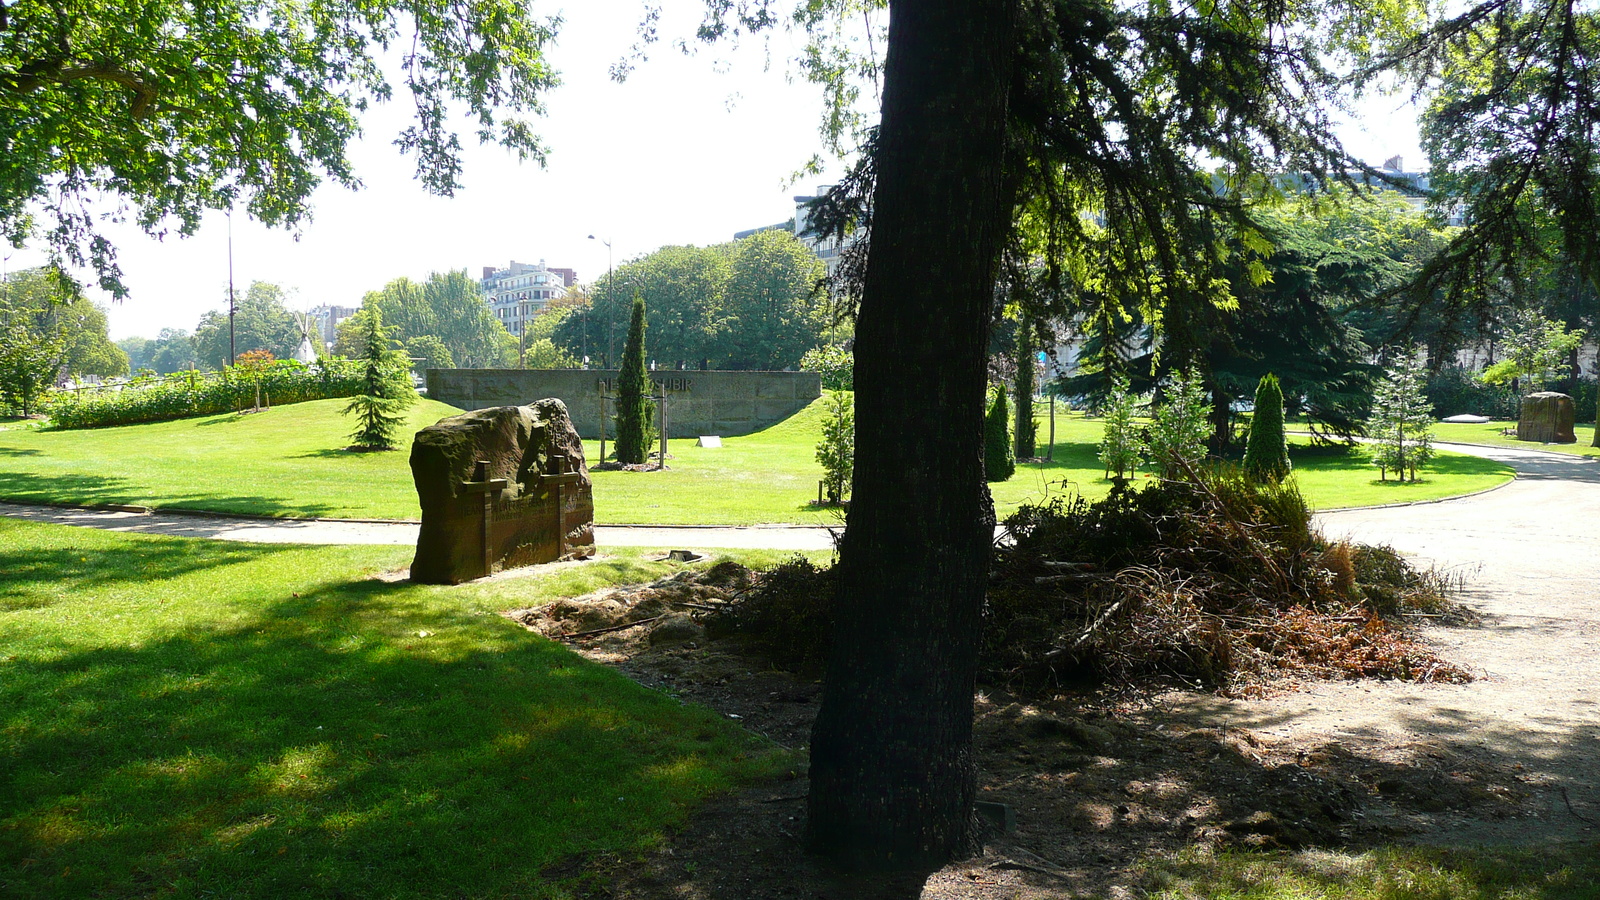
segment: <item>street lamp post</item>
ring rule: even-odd
[[[587,239],[598,240],[606,246],[608,253],[608,265],[607,290],[614,290],[613,271],[612,260],[613,262],[612,245],[611,240],[599,239],[593,234],[589,234]],[[605,362],[608,368],[611,362],[612,348],[608,340],[608,351]],[[608,336],[614,336],[614,328],[609,327],[612,323],[608,322]],[[585,326],[585,347],[587,346],[588,324],[586,321]]]

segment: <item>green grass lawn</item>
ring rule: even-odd
[[[1600,457],[1600,448],[1590,446],[1594,437],[1594,425],[1577,425],[1573,431],[1578,441],[1574,444],[1549,444],[1520,441],[1513,436],[1501,434],[1502,430],[1508,428],[1515,432],[1516,421],[1495,421],[1486,424],[1438,423],[1433,429],[1436,440],[1548,451],[1594,457]]]
[[[370,455],[345,452],[351,423],[338,413],[345,401],[331,400],[285,406],[249,416],[226,415],[155,424],[81,431],[0,430],[0,498],[77,503],[121,503],[293,517],[416,518],[419,513],[404,450]],[[693,439],[669,441],[669,470],[663,473],[593,472],[597,521],[614,524],[830,524],[839,521],[839,512],[813,506],[821,471],[814,459],[822,415],[820,402],[778,425],[753,435],[725,438],[721,449],[697,448]],[[1363,455],[1292,448],[1299,483],[1313,507],[1322,509],[1432,499],[1474,492],[1506,481],[1511,475],[1507,466],[1471,457],[1443,453],[1417,483],[1380,482]],[[1024,502],[1076,491],[1092,499],[1110,490],[1097,458],[1101,423],[1075,415],[1058,415],[1052,462],[1020,465],[1012,480],[990,486],[1002,518]],[[411,427],[420,427],[455,411],[444,404],[426,402],[411,410]],[[598,443],[585,442],[587,458],[596,459]]]
[[[457,588],[392,583],[371,575],[409,562],[407,548],[269,546],[126,535],[0,519],[0,850],[0,897],[565,897],[560,878],[542,870],[575,854],[639,853],[705,795],[793,763],[790,757],[702,708],[681,705],[493,614],[607,584],[655,578],[672,567],[625,556]]]
[[[1600,848],[1589,842],[1524,848],[1490,847],[1460,848],[1393,847],[1360,853],[1313,851],[1297,853],[1185,853],[1174,859],[1145,861],[1142,867],[1150,900],[1593,900],[1600,897]]]

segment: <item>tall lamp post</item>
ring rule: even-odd
[[[612,241],[598,238],[593,234],[588,234],[587,239],[600,241],[606,246],[608,253],[608,266],[607,287],[608,291],[614,289],[612,259]],[[611,357],[611,348],[608,341],[608,352],[606,358],[606,366],[610,367]],[[588,327],[586,321],[585,334],[585,342],[587,342]],[[612,331],[608,324],[608,335]]]

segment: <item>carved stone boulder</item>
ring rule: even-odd
[[[414,582],[454,585],[505,569],[591,555],[593,551],[593,494],[581,443],[561,400],[545,399],[528,406],[512,406],[478,410],[449,417],[419,431],[413,441],[410,464],[422,511],[421,529],[410,575]]]
[[[1537,392],[1522,398],[1517,434],[1518,440],[1548,443],[1575,443],[1575,407],[1573,399],[1569,395],[1553,392]]]

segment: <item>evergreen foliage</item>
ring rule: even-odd
[[[1152,415],[1149,444],[1152,457],[1160,467],[1161,476],[1169,480],[1184,478],[1187,470],[1203,459],[1210,426],[1208,415],[1210,408],[1204,381],[1197,371],[1192,369],[1174,374],[1167,386],[1165,401],[1156,407]]]
[[[1015,457],[1021,459],[1036,457],[1037,424],[1034,419],[1033,399],[1037,389],[1036,376],[1035,344],[1030,326],[1025,321],[1021,326],[1017,346],[1017,360],[1014,390],[1015,411]]]
[[[1281,480],[1289,474],[1291,468],[1284,431],[1283,397],[1276,375],[1269,373],[1261,378],[1255,394],[1253,416],[1243,464],[1245,476],[1258,483]]]
[[[641,464],[647,459],[651,413],[648,397],[650,393],[651,383],[645,363],[646,307],[642,296],[635,293],[628,336],[623,350],[622,364],[617,383],[616,401],[617,405],[615,454],[618,462],[625,464]]]
[[[374,309],[366,318],[361,393],[354,396],[344,411],[357,417],[357,428],[351,435],[355,447],[366,449],[393,449],[398,443],[397,433],[404,420],[403,411],[415,401],[417,396],[409,376],[410,364],[403,354],[390,348],[393,342],[383,325],[381,311]]]
[[[855,432],[853,394],[845,391],[831,391],[824,400],[825,417],[822,424],[822,437],[816,449],[816,457],[824,471],[824,494],[829,505],[841,505],[850,489],[853,475]]]
[[[1425,393],[1425,370],[1415,351],[1402,357],[1387,372],[1375,391],[1372,416],[1367,423],[1368,435],[1373,439],[1372,460],[1380,469],[1380,480],[1385,480],[1389,471],[1394,471],[1400,481],[1417,481],[1417,471],[1433,457],[1432,436],[1433,411]]]
[[[995,388],[984,423],[986,480],[990,482],[1005,482],[1014,474],[1016,466],[1009,430],[1009,413],[1005,390]]]
[[[1130,389],[1127,377],[1119,373],[1111,380],[1111,387],[1103,408],[1103,432],[1099,455],[1107,478],[1123,479],[1136,470],[1141,461],[1145,448],[1134,419],[1138,401]]]

